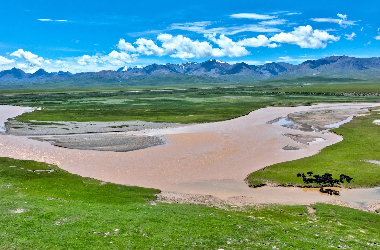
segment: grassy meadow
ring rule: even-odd
[[[254,84],[250,86],[239,86],[173,89],[144,89],[128,91],[124,90],[115,90],[110,91],[96,90],[57,92],[45,92],[37,93],[33,91],[29,92],[0,92],[0,104],[6,104],[35,107],[42,107],[42,109],[31,113],[26,113],[16,118],[20,121],[49,121],[53,122],[66,121],[131,121],[135,120],[159,122],[199,123],[220,121],[235,118],[246,114],[254,110],[271,105],[280,106],[309,105],[313,103],[330,102],[374,102],[380,99],[376,96],[356,96],[330,95],[290,92],[284,93],[281,88],[291,89],[301,83],[290,84],[286,82],[278,85],[272,83]]]
[[[0,158],[0,226],[0,249],[301,249],[324,249],[331,248],[378,249],[380,242],[378,235],[379,215],[343,207],[323,204],[316,204],[308,208],[304,206],[272,206],[247,207],[235,212],[236,208],[224,209],[192,205],[153,203],[158,190],[112,184],[71,174],[52,165],[38,162]],[[55,170],[52,172],[34,172],[29,170]]]

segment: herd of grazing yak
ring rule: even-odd
[[[340,175],[339,179],[334,179],[330,173],[326,173],[322,175],[313,175],[313,172],[307,172],[306,175],[303,173],[299,173],[298,172],[297,177],[301,177],[303,178],[303,182],[306,184],[317,183],[315,184],[321,185],[320,191],[321,193],[325,193],[331,195],[340,195],[339,191],[338,191],[331,189],[324,189],[324,187],[334,187],[334,185],[338,185],[340,183],[344,183],[346,180],[349,184],[353,179],[353,178],[347,175],[343,174]]]

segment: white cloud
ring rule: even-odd
[[[342,19],[345,20],[346,20],[348,16],[343,14],[338,13],[337,16]]]
[[[96,64],[98,60],[97,61],[97,56],[94,56],[84,55],[78,58],[78,64],[82,66],[86,66],[92,64]]]
[[[32,66],[40,66],[44,63],[48,63],[49,61],[44,60],[43,58],[36,55],[28,51],[25,51],[21,49],[18,50],[10,54],[11,56],[19,58],[23,60],[28,64]]]
[[[60,20],[46,19],[37,19],[38,21],[47,22],[68,22],[68,20]]]
[[[303,13],[292,12],[294,13],[288,13],[285,15],[301,15]]]
[[[134,46],[130,43],[125,42],[125,40],[124,39],[120,39],[118,44],[117,47],[120,51],[121,50],[129,52],[135,52],[136,50]]]
[[[212,22],[208,21],[201,21],[201,22],[183,23],[175,23],[171,24],[169,29],[176,30],[182,30],[191,31],[199,33],[205,33],[206,29],[206,27],[212,24]]]
[[[278,44],[274,43],[271,42],[267,37],[263,35],[260,35],[255,38],[246,38],[236,43],[242,46],[249,47],[265,47],[274,48],[279,46]]]
[[[208,57],[212,56],[213,52],[213,48],[209,43],[205,41],[201,42],[197,40],[194,41],[187,37],[181,35],[173,36],[169,34],[161,34],[156,38],[162,43],[162,47],[164,50],[166,55],[170,55],[171,57],[184,59],[189,58],[197,58]]]
[[[373,38],[377,39],[375,40],[380,40],[380,35],[377,36]]]
[[[240,13],[238,14],[233,14],[229,16],[233,18],[246,19],[264,20],[274,19],[278,17],[277,16],[267,15],[258,14],[254,13]]]
[[[246,48],[242,46],[242,45],[238,43],[233,41],[229,38],[224,35],[223,34],[218,37],[220,38],[216,38],[216,35],[212,35],[210,34],[205,36],[207,37],[207,38],[219,46],[221,48],[214,48],[213,51],[212,55],[218,57],[225,57],[223,56],[232,57],[239,57],[244,56],[250,54],[250,52],[246,50]]]
[[[301,63],[308,60],[313,60],[315,59],[299,58],[293,58],[289,56],[282,56],[284,57],[279,57],[279,59],[275,61],[278,62],[285,62],[292,63],[293,62],[297,63]]]
[[[303,48],[310,48],[315,49],[324,48],[327,46],[327,42],[336,42],[341,38],[331,35],[325,31],[315,30],[309,25],[306,26],[300,26],[295,28],[294,31],[287,33],[282,32],[273,36],[270,41],[281,43],[295,44]]]
[[[237,26],[224,27],[206,28],[213,23],[208,21],[203,22],[185,23],[176,23],[171,25],[167,30],[184,30],[203,34],[218,33],[216,34],[234,35],[243,32],[256,32],[261,33],[278,32],[282,31],[280,29],[271,27],[267,27],[263,24],[252,24]]]
[[[151,55],[160,56],[164,55],[164,49],[161,48],[154,43],[154,41],[143,38],[139,38],[134,44],[138,45],[137,49],[136,47],[136,52],[140,53],[138,54],[149,55],[147,56]]]
[[[117,51],[115,50],[108,54],[85,55],[78,57],[73,57],[63,58],[60,60],[45,59],[28,51],[24,51],[22,48],[9,55],[16,58],[12,59],[0,56],[0,70],[9,69],[13,67],[19,68],[28,73],[32,73],[42,68],[49,72],[68,71],[73,73],[84,72],[96,72],[102,70],[115,70],[118,68],[134,62],[137,60],[138,54],[134,53],[128,53],[124,51]]]
[[[125,52],[120,52],[113,50],[115,51],[113,51],[107,55],[101,54],[97,54],[93,56],[87,55],[82,56],[77,58],[77,63],[82,66],[86,66],[93,65],[91,66],[106,65],[123,66],[126,64],[134,62],[137,58],[137,54],[129,54]]]
[[[206,33],[215,33],[227,35],[234,35],[243,32],[249,32],[266,33],[270,33],[281,32],[281,30],[277,28],[269,27],[262,26],[262,25],[251,24],[249,25],[236,26],[228,27],[223,27],[208,29]]]
[[[290,12],[288,11],[278,11],[269,13],[270,14],[277,15],[278,14],[282,14]]]
[[[270,26],[281,25],[285,24],[288,20],[284,19],[276,19],[267,21],[262,21],[258,24],[265,26]]]
[[[138,38],[134,44],[138,46],[136,47],[135,47],[130,43],[124,41],[126,40],[122,39],[121,38],[117,46],[118,48],[119,49],[125,52],[132,52],[150,56],[151,55],[161,56],[164,55],[164,50],[158,46],[156,45],[154,41],[143,38]]]
[[[9,65],[14,63],[15,61],[11,59],[10,59],[0,56],[0,65]]]
[[[351,40],[352,41],[355,36],[356,38],[356,33],[352,32],[352,34],[346,34],[344,35],[346,40]]]
[[[331,35],[325,31],[315,30],[310,26],[299,26],[291,32],[287,33],[282,32],[270,38],[264,35],[260,35],[256,37],[245,38],[235,42],[224,34],[217,35],[217,33],[209,34],[204,34],[204,37],[208,39],[211,43],[205,41],[193,40],[187,37],[180,35],[174,36],[170,34],[161,34],[157,36],[157,43],[152,40],[148,40],[144,38],[140,38],[133,44],[125,42],[122,38],[116,46],[121,50],[128,53],[132,52],[142,55],[150,55],[161,56],[168,55],[171,57],[184,59],[193,58],[216,57],[240,57],[250,54],[247,47],[264,47],[275,48],[281,46],[281,43],[294,44],[304,48],[312,48],[314,49],[325,48],[329,42],[336,42],[341,38]]]
[[[312,21],[317,22],[323,22],[334,23],[338,24],[342,27],[346,28],[347,26],[358,25],[355,23],[359,21],[351,21],[347,20],[348,15],[339,14],[338,12],[337,16],[341,19],[331,18],[311,18]]]

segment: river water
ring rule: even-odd
[[[266,187],[254,189],[248,187],[244,181],[247,175],[264,167],[281,162],[293,160],[317,154],[322,148],[341,141],[343,137],[327,132],[308,132],[290,129],[277,124],[268,124],[268,121],[296,112],[319,109],[356,109],[375,106],[375,104],[318,104],[320,105],[297,107],[269,107],[254,111],[248,115],[227,121],[212,123],[191,125],[177,128],[148,130],[126,133],[137,135],[164,135],[170,142],[166,145],[129,152],[112,152],[68,149],[53,146],[47,142],[36,141],[24,136],[16,136],[0,134],[0,156],[22,159],[41,161],[56,165],[72,173],[114,183],[155,188],[165,191],[187,194],[212,195],[231,204],[266,204],[270,203],[289,204],[307,204],[317,202],[342,201],[354,206],[364,208],[371,204],[380,202],[380,188],[341,190],[341,196],[331,196],[320,194],[317,190],[296,188]],[[0,122],[4,123],[7,119],[32,110],[26,107],[0,106]],[[317,136],[324,139],[312,142],[308,145],[301,144],[284,135],[288,133]],[[282,150],[285,145],[299,146],[301,150]]]

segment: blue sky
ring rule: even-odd
[[[63,1],[25,0],[0,1],[0,70],[17,67],[31,73],[42,67],[48,71],[69,71],[73,72],[96,71],[107,69],[114,70],[123,66],[174,63],[183,63],[189,61],[201,62],[213,58],[232,63],[244,61],[250,64],[261,64],[274,61],[281,61],[296,64],[309,59],[317,59],[332,55],[346,55],[360,57],[380,57],[380,20],[378,16],[380,2],[376,0],[325,0],[313,1],[271,0],[197,1],[122,1],[110,0],[106,1],[70,0]]]

